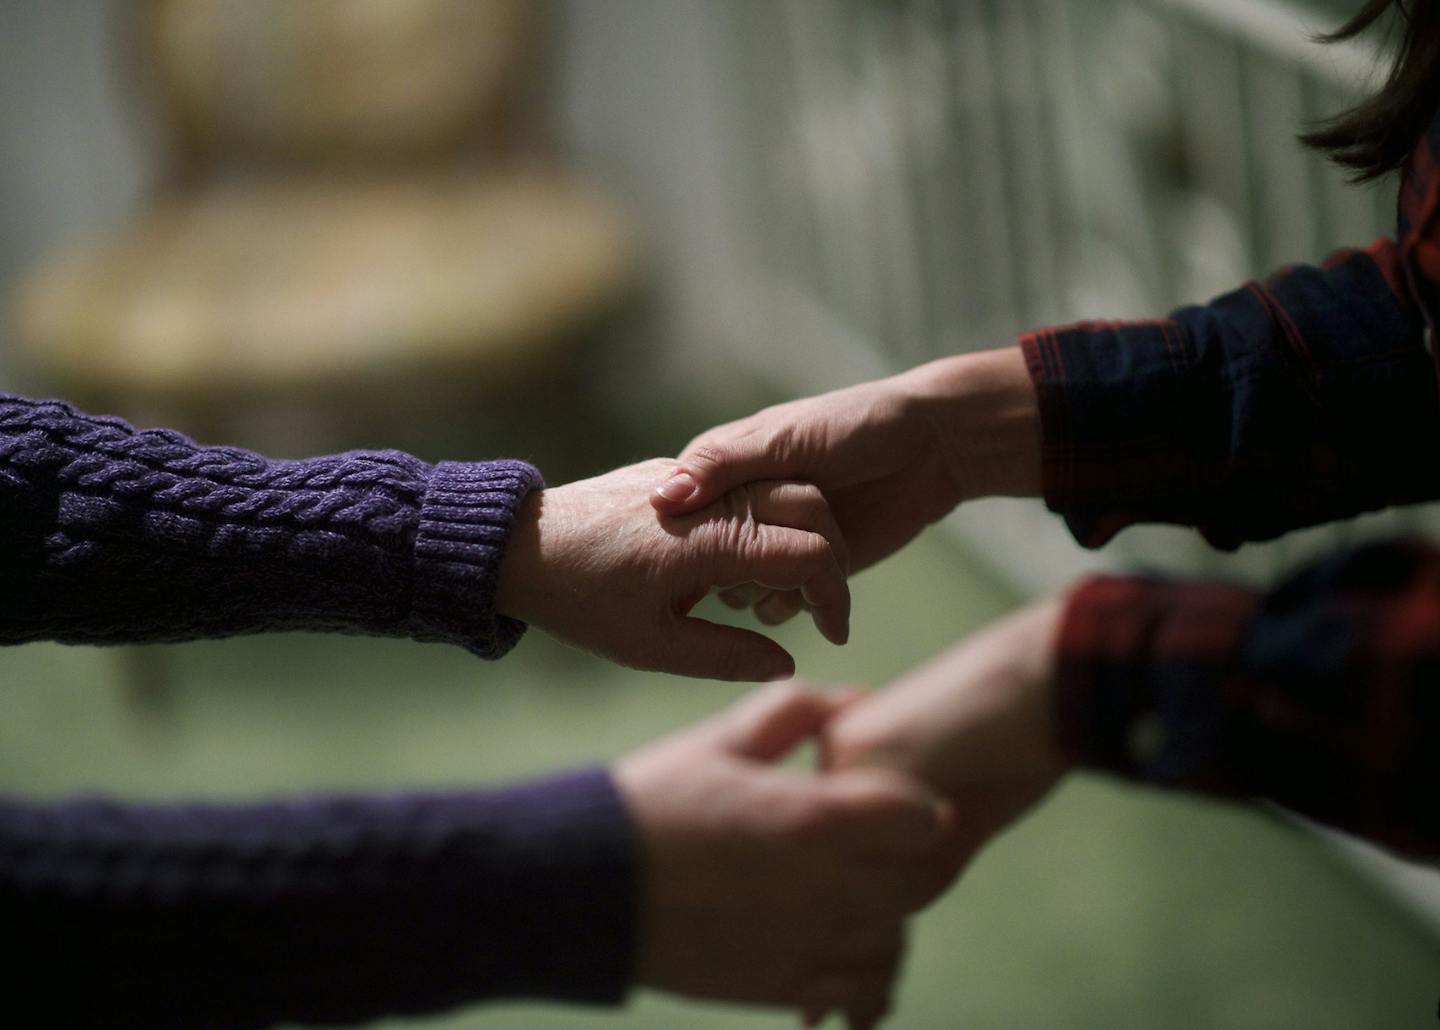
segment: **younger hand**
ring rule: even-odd
[[[768,680],[790,678],[795,662],[782,647],[760,634],[691,617],[690,609],[710,591],[750,582],[797,593],[812,610],[817,627],[832,643],[843,643],[849,634],[848,556],[843,539],[819,490],[807,484],[768,482],[746,484],[693,513],[674,517],[659,516],[647,501],[654,484],[676,466],[672,460],[654,460],[530,495],[517,513],[497,592],[497,610],[616,662],[638,668],[727,680]]]
[[[786,685],[754,693],[728,711],[620,761],[614,774],[630,806],[641,839],[643,878],[639,978],[649,986],[690,996],[801,1008],[817,1013],[844,1009],[856,1030],[873,1026],[885,1014],[903,950],[906,918],[950,885],[958,865],[950,814],[925,787],[902,773],[869,767],[815,777],[773,765],[823,726],[849,699]]]
[[[952,803],[970,853],[1043,797],[1068,769],[1057,744],[1053,694],[1053,647],[1063,602],[1051,598],[995,623],[866,699],[851,706],[831,723],[825,734],[827,761],[837,769],[878,766],[901,769],[924,781]]]
[[[852,571],[859,571],[894,552],[965,499],[993,495],[1035,495],[1040,489],[1040,431],[1035,393],[1018,347],[937,360],[896,376],[776,406],[701,434],[687,446],[673,475],[653,485],[652,505],[669,515],[692,511],[739,485],[756,480],[795,479],[813,483],[823,491],[852,553]],[[765,623],[781,623],[806,606],[799,594],[751,585],[721,595],[735,607],[753,606]]]

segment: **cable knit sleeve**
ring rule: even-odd
[[[622,797],[606,770],[594,768],[500,790],[314,797],[290,801],[158,804],[79,799],[50,803],[0,798],[0,919],[20,953],[9,965],[11,998],[36,1026],[260,1028],[282,1022],[350,1023],[398,1013],[427,1013],[482,999],[524,997],[612,1003],[623,999],[632,975],[636,871],[635,838]],[[356,452],[302,461],[276,461],[234,448],[208,448],[170,431],[138,431],[120,420],[82,415],[66,404],[0,395],[0,643],[170,641],[281,629],[337,630],[458,643],[486,658],[500,657],[516,642],[524,626],[493,611],[496,582],[517,503],[542,482],[536,470],[519,461],[429,464],[398,452]],[[77,988],[50,990],[58,975]]]
[[[87,416],[62,403],[0,395],[0,642],[46,639],[77,643],[175,641],[274,630],[329,630],[459,643],[484,658],[499,658],[519,639],[524,626],[494,613],[495,586],[516,506],[527,493],[544,485],[537,471],[521,461],[429,464],[397,451],[360,451],[300,461],[274,461],[243,449],[201,446],[174,431],[136,429],[118,419]]]

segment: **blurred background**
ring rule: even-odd
[[[1296,128],[1341,106],[1374,75],[1372,49],[1310,42],[1358,5],[1340,0],[555,0],[545,3],[426,0],[11,0],[0,6],[0,389],[65,396],[88,408],[290,457],[352,447],[402,447],[429,459],[514,455],[535,461],[555,483],[679,448],[696,432],[775,399],[827,389],[956,351],[1003,345],[1025,328],[1086,317],[1154,316],[1275,267],[1390,232],[1394,184],[1358,191],[1293,142]],[[1440,988],[1440,906],[1433,876],[1260,811],[1165,796],[1077,775],[1033,816],[986,851],[957,889],[920,919],[893,1027],[1331,1027],[1431,1025]],[[124,797],[251,797],[300,791],[491,783],[617,755],[725,705],[740,689],[613,669],[534,634],[506,662],[484,667],[458,650],[378,640],[294,636],[107,650],[34,645],[0,651],[0,791],[38,798],[99,791]],[[1268,580],[1312,550],[1366,533],[1433,525],[1428,511],[1390,513],[1218,558],[1180,530],[1129,531],[1102,555],[1082,554],[1038,503],[975,504],[857,581],[852,644],[837,652],[800,625],[779,632],[809,678],[878,686],[1024,598],[1103,562]],[[497,1028],[790,1026],[792,1019],[640,995],[617,1013],[515,1004],[470,1009],[424,1025]]]

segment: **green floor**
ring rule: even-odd
[[[1343,872],[1309,840],[1246,811],[1078,779],[982,856],[960,886],[919,920],[893,1027],[1294,1027],[1432,1027],[1440,988],[1440,945]],[[176,686],[162,698],[139,702],[115,689],[116,652],[40,645],[0,650],[0,790],[43,796],[97,790],[125,796],[254,795],[297,790],[496,782],[618,753],[723,705],[738,689],[616,670],[533,634],[510,659],[491,667],[450,648],[361,639],[282,637],[199,644],[165,649]],[[1011,599],[941,536],[934,533],[891,562],[858,578],[853,640],[845,649],[831,649],[801,625],[782,632],[806,676],[877,685],[1004,607]],[[611,1013],[527,1005],[489,1006],[414,1025],[529,1030],[568,1028],[782,1027],[794,1020],[639,995],[628,1009]]]

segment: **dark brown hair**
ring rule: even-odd
[[[1440,105],[1440,0],[1367,0],[1362,9],[1336,31],[1319,38],[1328,43],[1355,37],[1394,11],[1392,27],[1401,37],[1386,81],[1376,93],[1300,137],[1304,143],[1325,152],[1332,160],[1351,171],[1355,182],[1372,180],[1401,167]]]

